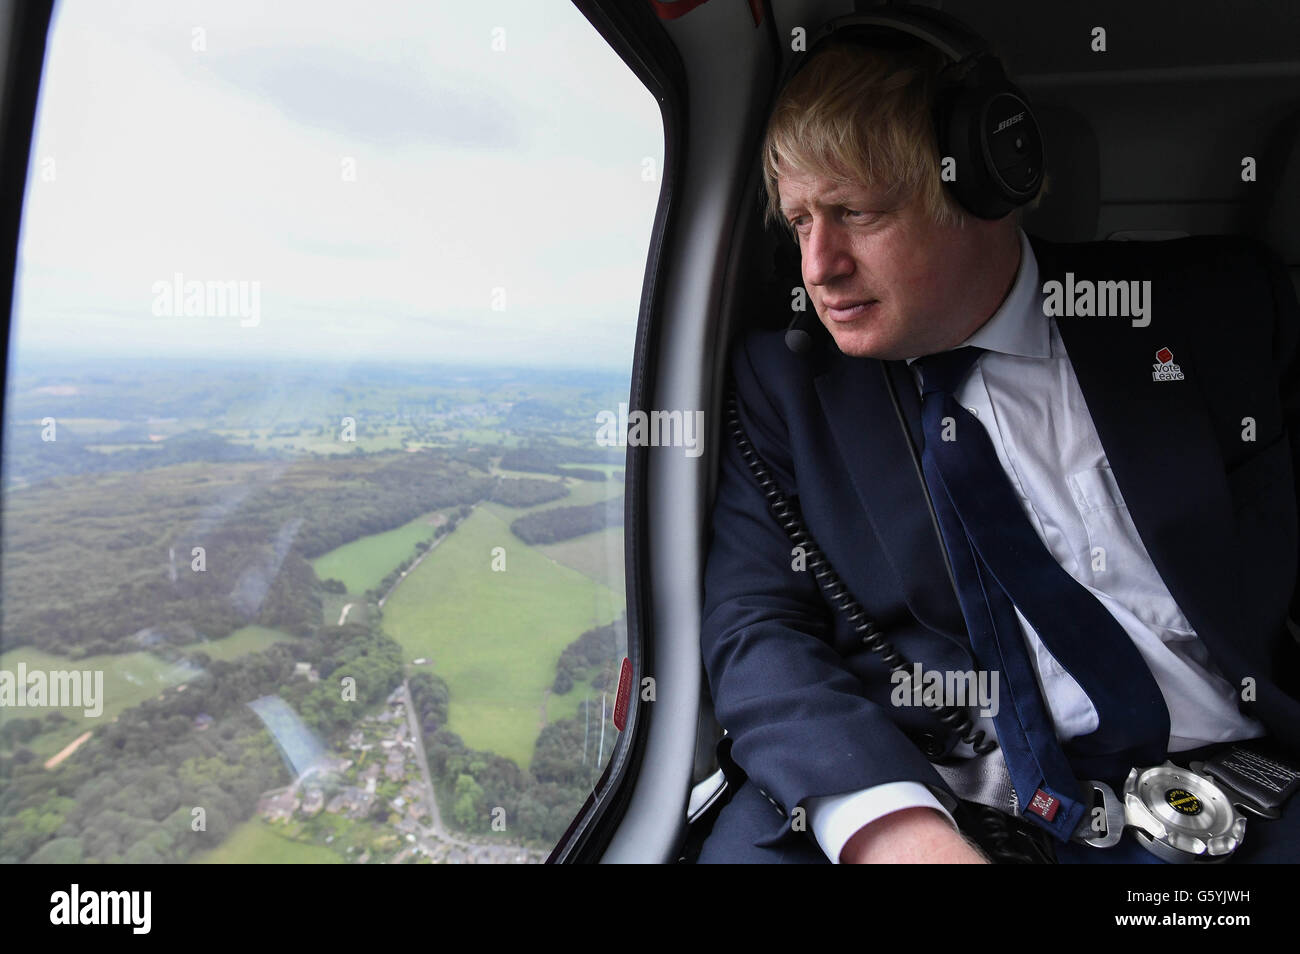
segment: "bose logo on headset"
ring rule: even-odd
[[[1003,121],[996,128],[995,133],[998,133],[1010,126],[1023,119],[1025,115],[1024,110],[1023,112],[1018,113],[1010,118]]]

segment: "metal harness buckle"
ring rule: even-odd
[[[1101,848],[1117,845],[1125,827],[1131,827],[1141,847],[1170,863],[1217,863],[1228,859],[1243,841],[1247,822],[1228,790],[1209,777],[1169,762],[1145,769],[1132,768],[1124,784],[1122,804],[1108,784],[1090,779],[1087,783],[1102,799],[1102,805],[1082,820],[1071,840]]]

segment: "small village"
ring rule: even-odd
[[[418,727],[410,710],[408,688],[404,682],[390,694],[381,712],[366,715],[346,739],[347,755],[327,754],[288,786],[264,792],[259,800],[257,815],[268,823],[289,829],[295,838],[303,838],[329,831],[318,841],[331,846],[352,826],[367,826],[375,833],[360,852],[351,844],[342,853],[355,863],[534,864],[546,860],[543,852],[510,844],[467,841],[446,831],[432,793],[432,784]]]

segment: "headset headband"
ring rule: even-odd
[[[822,26],[808,46],[810,51],[817,44],[833,33],[856,27],[875,27],[909,34],[937,48],[954,62],[988,51],[988,43],[949,17],[946,22],[939,19],[942,15],[935,11],[916,12],[922,8],[910,9],[904,8],[893,12],[862,14],[850,14],[835,18]]]
[[[895,11],[863,14],[857,13],[839,16],[822,25],[808,40],[806,52],[793,58],[785,71],[777,90],[783,89],[792,77],[810,58],[810,54],[834,34],[849,36],[866,32],[871,29],[908,34],[939,50],[954,64],[991,52],[985,40],[948,15],[923,8],[901,8]]]

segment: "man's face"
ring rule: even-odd
[[[901,203],[879,188],[844,184],[813,174],[791,174],[778,180],[781,212],[794,228],[800,246],[803,279],[819,317],[842,352],[849,356],[900,359],[941,351],[961,343],[991,316],[1008,292],[1019,262],[1018,236],[1011,218],[990,222],[970,218],[963,227],[936,224],[914,199]]]

